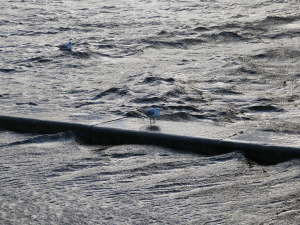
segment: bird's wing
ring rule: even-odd
[[[145,115],[150,116],[155,114],[154,110],[148,110],[144,112]]]

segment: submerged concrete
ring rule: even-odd
[[[111,117],[110,116],[92,117],[59,116],[50,118],[33,118],[21,116],[0,115],[0,127],[17,131],[39,133],[47,133],[51,134],[61,132],[72,131],[84,140],[91,143],[116,145],[125,144],[145,144],[160,145],[178,149],[182,149],[208,155],[220,154],[233,151],[241,151],[247,156],[256,160],[268,163],[283,161],[293,158],[300,158],[300,136],[280,133],[266,132],[255,130],[244,123],[236,124],[228,124],[221,126],[217,126],[208,121],[198,122],[187,122],[157,121],[156,124],[149,124],[148,120],[141,118]]]

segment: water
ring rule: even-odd
[[[187,0],[149,1],[143,0],[25,1],[2,1],[0,5],[0,106],[1,112],[10,113],[49,115],[58,112],[68,115],[83,113],[94,115],[102,114],[139,117],[141,111],[149,107],[159,107],[164,110],[160,120],[189,121],[209,120],[219,124],[246,121],[248,125],[261,130],[280,131],[299,134],[300,24],[300,1],[253,1],[225,0],[203,1]],[[293,160],[273,166],[263,166],[250,163],[238,152],[212,157],[206,157],[188,152],[180,152],[153,146],[90,146],[77,143],[73,135],[69,133],[39,136],[1,131],[1,223],[6,224],[219,224],[299,224],[299,160]],[[61,51],[57,46],[70,41],[75,43],[72,51]]]
[[[30,114],[60,111],[71,114],[78,112],[82,113],[138,116],[141,111],[151,106],[156,106],[165,110],[162,119],[169,120],[175,116],[176,120],[190,120],[207,119],[220,123],[246,121],[265,130],[299,133],[299,79],[300,57],[299,44],[300,18],[298,14],[300,5],[298,1],[256,1],[252,2],[238,1],[144,1],[140,0],[122,1],[88,1],[12,1],[1,3],[1,60],[0,64],[1,88],[0,94],[1,110],[7,112],[16,112]],[[75,43],[72,52],[59,50],[57,46],[70,41]]]
[[[18,134],[2,130],[1,135],[1,211],[0,224],[162,224],[293,224],[298,224],[300,217],[299,201],[300,161],[294,160],[271,166],[261,166],[250,162],[237,152],[211,157],[202,156],[186,151],[182,152],[155,146],[128,145],[118,146],[79,145],[71,133],[62,133],[54,135],[46,135]]]

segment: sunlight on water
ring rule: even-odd
[[[188,224],[217,223],[226,224],[230,223],[239,224],[266,223],[297,224],[299,217],[299,181],[300,175],[299,160],[293,160],[273,166],[261,166],[249,161],[237,152],[211,157],[206,157],[189,152],[175,151],[170,149],[152,146],[130,145],[116,146],[78,145],[71,133],[62,133],[54,135],[22,135],[9,132],[3,132],[1,138],[6,135],[12,140],[17,136],[21,141],[11,142],[1,146],[0,156],[1,164],[1,224],[15,224],[21,222],[27,224],[146,224],[154,223],[159,224]]]
[[[0,37],[2,41],[0,45],[0,108],[2,113],[45,116],[61,114],[67,115],[97,115],[139,117],[145,108],[158,107],[164,110],[160,120],[190,122],[206,120],[217,124],[247,122],[247,126],[265,130],[299,134],[299,71],[300,67],[299,32],[299,1],[188,0],[184,1],[132,0],[81,0],[75,1],[37,0],[1,1]],[[273,166],[263,166],[250,162],[237,152],[213,157],[208,157],[151,146],[88,146],[78,144],[71,133],[48,135],[19,134],[0,130],[1,200],[0,224],[231,224],[299,224],[299,160],[293,160]],[[74,43],[71,51],[60,51],[59,45],[70,42]]]

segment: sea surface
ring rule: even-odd
[[[0,111],[6,114],[45,115],[60,113],[71,116],[75,114],[141,117],[141,112],[150,107],[159,107],[164,111],[160,120],[197,122],[205,120],[220,124],[244,122],[260,130],[300,134],[299,112],[300,102],[300,2],[296,0],[130,0],[10,0],[0,2]],[[87,145],[77,141],[72,133],[49,135],[24,134],[1,130],[0,135],[0,224],[300,224],[300,177],[299,160],[292,160],[275,165],[260,165],[245,158],[238,152],[209,157],[194,154],[187,149],[183,152],[155,146],[130,145],[114,146]],[[61,51],[57,46],[70,41],[74,43],[72,51]]]
[[[300,160],[296,159],[275,165],[263,166],[247,160],[238,152],[209,157],[203,156],[187,151],[175,151],[171,149],[154,146],[133,145],[111,146],[85,145],[79,144],[71,133],[61,133],[53,135],[39,135],[14,133],[2,130],[0,134],[1,199],[0,224],[108,224],[234,224],[285,224],[298,225],[300,220],[300,197],[299,193],[300,175]]]

